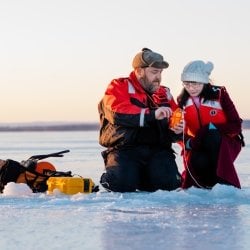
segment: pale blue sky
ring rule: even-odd
[[[107,85],[111,79],[122,76],[126,76],[132,71],[131,62],[135,54],[144,47],[150,48],[162,54],[171,66],[164,71],[162,83],[170,88],[175,97],[179,94],[181,87],[180,75],[183,68],[189,61],[198,59],[213,61],[215,68],[211,76],[216,84],[226,86],[240,114],[243,119],[250,118],[249,103],[250,84],[249,80],[250,36],[250,0],[155,0],[128,0],[124,1],[114,0],[94,0],[88,1],[78,0],[0,0],[0,51],[1,117],[0,122],[61,121],[98,121],[97,105]]]

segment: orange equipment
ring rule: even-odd
[[[169,124],[170,128],[174,128],[177,124],[179,124],[182,119],[183,114],[183,110],[179,108],[177,108],[172,114],[172,115],[169,120]]]
[[[41,162],[37,162],[35,169],[35,171],[41,174],[45,174],[48,171],[56,171],[56,168],[50,163],[46,161],[39,161]]]

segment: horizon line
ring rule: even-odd
[[[99,130],[100,128],[100,123],[91,121],[92,122],[32,122],[10,123],[0,123],[0,132],[21,132],[27,131],[25,132],[32,131],[90,131]],[[250,119],[248,120],[243,120],[242,128],[245,129],[250,129]]]
[[[10,123],[6,124],[0,123],[0,132],[6,132],[37,131],[85,131],[98,130],[99,128],[99,123],[97,122],[59,122],[61,123],[55,122],[49,122],[37,123],[31,122],[29,123]]]

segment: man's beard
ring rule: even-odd
[[[158,90],[160,83],[160,81],[158,80],[154,80],[153,82],[149,82],[146,76],[145,76],[141,78],[140,77],[140,82],[142,86],[147,93],[152,94]],[[157,82],[157,85],[152,84],[154,83]]]

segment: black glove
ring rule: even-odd
[[[190,138],[186,143],[186,148],[189,149],[198,150],[200,149],[204,139],[209,129],[209,125],[204,125],[206,126],[201,127],[197,132],[194,138]]]

